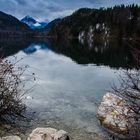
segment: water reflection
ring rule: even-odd
[[[51,41],[51,43],[47,45],[52,49],[52,50],[58,53],[64,54],[69,57],[71,58],[79,64],[90,64],[103,65],[115,68],[121,68],[119,67],[126,68],[127,68],[133,65],[133,59],[131,53],[130,47],[128,46],[128,42],[127,42],[120,40],[111,40],[103,41],[97,40],[99,41],[94,41],[91,47],[88,43],[82,44],[78,43],[78,41],[76,40],[68,41],[68,40],[66,41],[60,41],[59,43],[54,41]]]
[[[22,38],[0,38],[0,55],[2,59],[2,57],[6,58],[5,57],[13,55],[17,53],[21,50],[28,47],[32,42],[33,41],[29,39],[29,40]]]
[[[23,49],[23,52],[27,54],[31,54],[36,52],[37,50],[42,49],[48,49],[52,50],[57,53],[65,55],[69,57],[74,61],[79,64],[90,64],[103,65],[115,68],[127,68],[133,65],[133,60],[130,49],[127,42],[120,40],[108,40],[102,41],[100,40],[92,42],[92,46],[89,46],[88,42],[83,44],[79,43],[78,40],[67,40],[61,41],[51,40],[31,39],[26,40],[22,39],[12,39],[6,40],[7,39],[3,40],[0,40],[0,55],[4,57],[15,54],[19,51]]]
[[[64,55],[58,54],[53,51],[49,49],[43,49],[38,50],[35,52],[28,55],[22,51],[17,54],[18,57],[24,57],[23,63],[30,65],[31,69],[37,76],[37,80],[35,84],[34,91],[27,96],[30,97],[26,101],[27,106],[31,108],[35,111],[34,117],[35,117],[31,123],[27,125],[33,128],[39,126],[49,126],[54,127],[58,129],[63,129],[67,131],[77,140],[92,140],[95,136],[96,133],[102,135],[102,131],[100,129],[98,122],[96,118],[96,107],[95,103],[100,100],[104,94],[106,90],[110,89],[110,83],[115,80],[115,74],[118,70],[111,69],[108,67],[103,66],[87,65],[80,65],[76,63],[70,58]],[[40,44],[36,44],[37,46]],[[30,131],[29,129],[26,130]],[[33,47],[36,48],[36,46]]]
[[[120,72],[122,68],[126,68],[130,65],[133,65],[133,60],[130,53],[129,48],[125,42],[117,41],[100,42],[95,42],[95,40],[91,46],[87,44],[81,44],[75,40],[59,41],[53,40],[31,39],[27,40],[21,39],[15,39],[11,40],[0,40],[1,48],[1,56],[6,57],[13,55],[15,55],[19,58],[22,57],[24,58],[22,62],[20,62],[30,66],[30,71],[36,73],[37,79],[33,91],[27,95],[26,101],[26,105],[30,108],[35,111],[34,118],[29,124],[25,124],[27,129],[27,133],[37,126],[54,127],[59,129],[63,129],[67,131],[77,140],[91,140],[98,136],[96,134],[102,134],[98,123],[96,117],[96,109],[95,102],[101,100],[101,99],[105,92],[105,90],[109,90],[113,81],[117,82],[115,73]]]

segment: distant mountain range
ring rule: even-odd
[[[19,36],[18,37],[22,36],[26,37],[26,36],[30,37],[39,36],[45,36],[43,37],[47,36],[48,32],[51,30],[52,26],[61,20],[62,19],[56,19],[48,23],[46,22],[39,22],[33,18],[29,16],[25,16],[23,19],[19,20],[15,17],[13,16],[0,11],[0,37],[15,37]]]
[[[40,22],[29,16],[26,16],[20,20],[19,20],[15,17],[13,16],[0,11],[0,37],[9,37],[26,36],[30,37],[39,36],[47,36],[47,35],[50,31],[51,29],[56,23],[61,21],[61,19],[56,19],[48,23],[46,22]]]
[[[9,37],[20,36],[27,36],[25,35],[31,36],[33,33],[30,27],[16,18],[10,15],[0,11],[0,37],[6,37],[11,36]]]
[[[22,20],[21,18],[21,22],[25,23],[26,24],[32,29],[41,29],[46,27],[48,23],[46,22],[39,22],[33,18],[29,16],[25,16]]]
[[[29,16],[24,17],[20,22],[17,18],[2,12],[0,12],[0,36],[20,36],[25,35],[31,37],[37,36],[40,37],[41,36],[45,37],[49,36],[50,37],[54,37],[59,39],[78,38],[81,42],[82,43],[86,41],[84,40],[87,40],[89,45],[92,46],[93,40],[101,37],[102,39],[109,38],[127,38],[131,39],[132,38],[136,38],[140,39],[140,7],[137,5],[133,4],[128,6],[122,5],[109,8],[92,9],[88,8],[83,8],[76,11],[71,15],[60,19],[59,18],[52,21],[48,23],[44,22],[39,22],[33,18]]]

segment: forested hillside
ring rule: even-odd
[[[88,38],[90,39],[94,37],[107,37],[132,38],[139,38],[140,36],[140,7],[137,5],[132,4],[134,5],[124,6],[124,5],[112,7],[113,8],[105,8],[95,9],[83,8],[78,10],[71,15],[62,19],[61,22],[55,24],[52,28],[49,34],[49,35],[54,36],[60,38],[71,38],[75,37],[84,38]]]
[[[4,13],[0,11],[0,37],[10,36],[14,37],[15,36],[21,36],[26,35],[30,36],[28,35],[32,34],[32,31],[29,26],[28,26],[24,23],[23,23],[16,18],[8,14]]]

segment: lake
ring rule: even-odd
[[[30,65],[26,73],[35,73],[36,81],[30,81],[28,86],[33,86],[32,92],[27,93],[25,102],[27,106],[29,112],[34,112],[32,118],[29,122],[24,124],[24,127],[26,127],[25,133],[28,134],[33,128],[40,127],[53,127],[59,129],[63,129],[68,132],[76,140],[84,140],[103,139],[99,136],[104,136],[106,135],[101,128],[99,123],[96,117],[97,105],[101,101],[102,97],[107,91],[111,89],[112,84],[118,82],[117,76],[124,70],[134,65],[133,60],[128,42],[118,40],[114,41],[94,42],[92,45],[87,43],[80,43],[76,40],[62,41],[49,40],[41,39],[23,39],[20,38],[16,39],[0,39],[1,49],[1,53],[2,57],[11,59],[12,61],[13,57],[11,56],[17,56],[18,59],[22,58],[24,59],[18,63],[25,65]],[[26,74],[22,77],[26,79]]]

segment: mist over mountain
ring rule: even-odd
[[[26,24],[32,29],[41,29],[47,26],[48,23],[46,22],[40,22],[31,17],[27,15],[26,17],[25,15],[25,17],[21,19],[21,23],[22,22]]]

